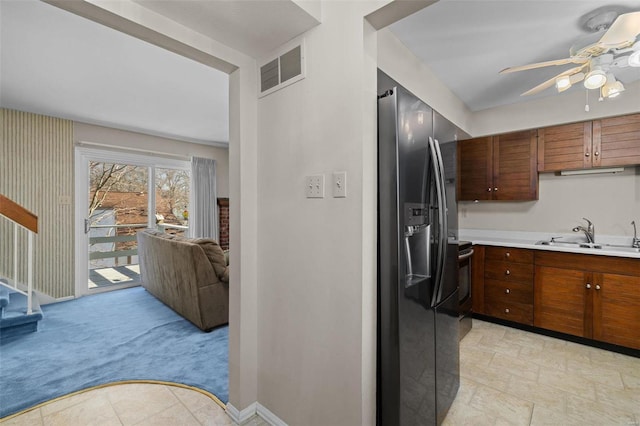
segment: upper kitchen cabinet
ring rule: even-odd
[[[568,124],[538,129],[538,171],[543,172],[589,168],[592,166],[592,123],[590,122]]]
[[[630,115],[550,127],[538,130],[538,172],[550,172],[598,167],[633,166],[640,164],[640,114]]]
[[[593,167],[631,166],[640,164],[640,114],[608,118],[593,121]]]
[[[537,161],[536,154],[537,146],[536,129],[471,139],[458,142],[458,201],[493,200],[527,201],[538,199],[538,176],[536,168]]]
[[[458,142],[458,174],[457,197],[458,201],[473,200],[488,200],[492,199],[492,182],[493,147],[492,136],[464,140]]]

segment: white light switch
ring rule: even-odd
[[[346,181],[346,172],[342,171],[343,172],[333,172],[333,198],[344,198],[347,196],[346,187],[347,182]]]
[[[305,193],[307,198],[324,198],[324,175],[314,175],[312,176],[307,176],[305,179]]]

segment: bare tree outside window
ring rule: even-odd
[[[173,234],[184,235],[188,228],[188,217],[190,182],[190,173],[185,170],[169,169],[90,161],[89,166],[89,177],[90,181],[88,199],[89,249],[90,288],[130,281],[139,275],[138,266],[136,233],[149,226],[149,214],[158,229]],[[152,178],[155,206],[150,206],[149,185],[149,178]]]
[[[173,223],[181,223],[188,218],[188,211],[186,215],[183,213],[187,210],[189,203],[189,197],[190,179],[189,172],[184,170],[166,169],[156,169],[156,189],[166,207],[165,207],[170,213],[170,217],[164,220],[170,219],[176,221]]]

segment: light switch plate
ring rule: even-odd
[[[333,172],[333,181],[332,185],[333,189],[333,198],[346,198],[347,194],[346,179],[346,171],[340,172]]]
[[[307,198],[324,198],[324,175],[313,175],[311,176],[306,176],[305,181],[305,193]]]

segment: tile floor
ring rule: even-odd
[[[95,389],[45,404],[18,416],[0,422],[1,426],[37,426],[44,425],[58,426],[113,425],[168,426],[233,425],[234,423],[219,404],[209,397],[197,391],[180,387],[160,384],[122,384]],[[249,422],[249,426],[269,426],[261,419],[257,417]]]
[[[613,425],[640,426],[640,359],[553,338],[481,321],[474,320],[472,331],[461,341],[461,385],[458,395],[445,420],[444,425],[581,425]]]
[[[631,357],[481,321],[474,320],[473,329],[461,342],[461,386],[458,395],[443,425],[557,425],[570,426],[605,425],[640,426],[640,359]],[[15,425],[55,425],[76,426],[92,424],[119,425],[233,425],[232,421],[214,400],[196,391],[172,386],[145,384],[125,384],[98,389],[56,401],[0,423],[4,426]],[[249,421],[248,426],[268,426],[265,421],[257,417]]]

